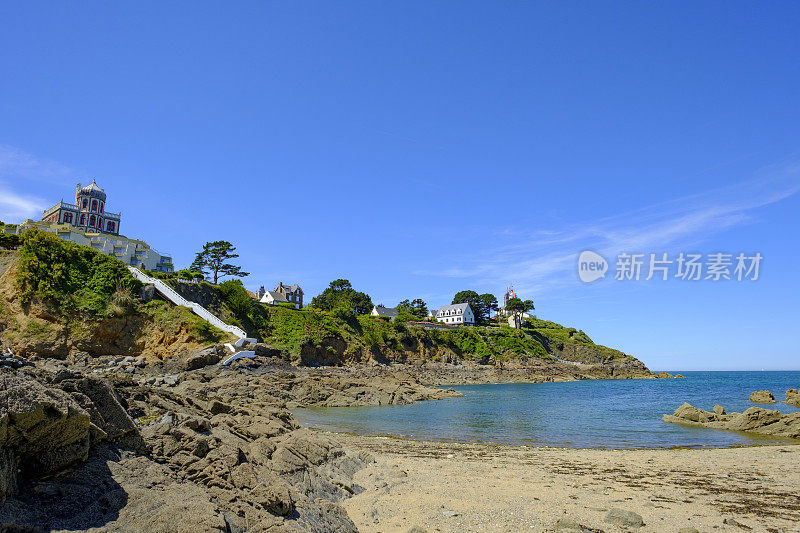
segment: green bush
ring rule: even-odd
[[[83,246],[60,239],[53,234],[38,230],[30,230],[25,233],[24,242],[20,249],[20,268],[17,282],[21,290],[21,300],[25,304],[35,297],[55,304],[63,315],[75,310],[94,316],[105,314],[117,289],[129,292],[139,292],[142,284],[133,278],[124,263],[115,258],[103,254],[88,246]]]
[[[23,237],[19,235],[15,234],[4,233],[0,233],[0,248],[14,249],[20,246],[23,242]]]
[[[339,305],[331,310],[331,316],[343,320],[351,320],[355,318],[356,314],[351,307],[343,305]]]
[[[395,323],[400,323],[404,324],[408,322],[418,321],[418,318],[411,313],[407,311],[400,311],[393,321]]]

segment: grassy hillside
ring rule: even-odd
[[[278,346],[288,352],[293,360],[309,364],[325,363],[334,364],[349,361],[364,361],[371,359],[386,361],[404,361],[423,359],[446,361],[469,360],[485,363],[497,361],[536,359],[552,359],[552,354],[561,359],[591,363],[615,362],[633,359],[620,351],[594,344],[586,333],[548,321],[534,319],[519,331],[506,326],[498,328],[467,327],[445,330],[433,330],[398,322],[389,322],[373,317],[339,313],[327,313],[312,309],[299,310],[266,306],[249,299],[240,282],[230,281],[215,287],[208,286],[209,290],[218,291],[222,305],[217,311],[223,318],[242,327],[265,342]]]
[[[159,357],[168,356],[171,351],[191,348],[231,339],[229,335],[211,326],[185,308],[176,307],[164,301],[154,301],[143,305],[136,299],[142,284],[132,277],[124,263],[90,248],[59,239],[53,234],[33,230],[25,233],[22,245],[14,251],[3,250],[5,272],[0,279],[0,332],[2,343],[18,352],[63,357],[76,350],[96,355],[149,353]]]
[[[25,234],[24,242],[14,254],[17,259],[0,285],[0,329],[5,341],[25,351],[63,355],[74,349],[96,352],[133,353],[147,345],[162,357],[171,349],[188,348],[206,343],[228,341],[229,335],[211,326],[189,311],[158,299],[145,304],[137,300],[141,285],[119,260],[99,253],[90,247],[76,245],[41,231],[32,231]],[[549,360],[554,355],[561,359],[591,363],[633,360],[622,352],[594,344],[584,332],[542,320],[533,320],[524,329],[468,327],[443,330],[427,329],[397,321],[393,322],[340,310],[329,313],[318,310],[266,306],[250,298],[239,281],[230,281],[217,285],[206,283],[182,283],[176,274],[168,282],[190,299],[201,303],[229,323],[241,326],[253,337],[281,348],[295,363],[312,365],[370,361],[403,362],[418,360],[495,362],[502,361]]]
[[[554,322],[538,319],[532,319],[524,330],[528,333],[539,338],[549,352],[564,360],[589,363],[600,363],[622,361],[632,357],[618,350],[596,344],[581,330],[563,326]]]

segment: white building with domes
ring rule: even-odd
[[[152,271],[170,272],[174,270],[171,255],[163,254],[152,248],[144,241],[129,238],[119,234],[120,220],[120,213],[110,213],[105,210],[106,192],[93,181],[83,188],[79,182],[76,188],[75,204],[62,202],[44,211],[41,221],[27,220],[18,225],[6,224],[0,227],[0,232],[21,234],[30,229],[37,229],[54,233],[60,238],[82,245],[91,247],[101,253],[115,257],[128,265]]]
[[[105,211],[105,205],[107,197],[105,191],[93,181],[83,188],[79,182],[76,187],[75,204],[70,204],[63,201],[48,209],[43,212],[42,221],[60,224],[69,224],[84,231],[104,233],[119,235],[121,213],[113,213]]]

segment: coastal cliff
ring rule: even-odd
[[[143,288],[119,261],[44,233],[34,233],[17,252],[3,254],[0,282],[0,347],[15,354],[0,357],[0,525],[62,530],[155,531],[353,531],[357,529],[340,503],[364,490],[352,479],[374,460],[368,453],[345,450],[334,437],[301,428],[289,410],[298,407],[406,404],[461,395],[442,384],[616,378],[652,378],[652,373],[636,358],[592,342],[583,332],[536,319],[523,329],[474,327],[440,330],[358,316],[264,306],[248,298],[240,284],[176,284],[176,289],[205,305],[226,322],[240,326],[258,339],[255,359],[239,359],[226,368],[218,364],[231,337],[182,308],[157,298],[147,302],[136,298]]]
[[[519,330],[505,327],[467,327],[442,330],[344,313],[328,313],[314,309],[300,310],[266,306],[250,298],[238,281],[219,284],[171,282],[176,291],[201,304],[228,323],[242,327],[248,334],[280,351],[286,361],[296,366],[411,365],[464,365],[464,382],[475,382],[469,375],[496,368],[494,378],[522,381],[527,373],[532,381],[552,379],[623,378],[648,378],[654,376],[641,361],[618,350],[595,344],[584,332],[535,318]],[[145,303],[136,299],[142,287],[118,260],[41,232],[32,233],[18,252],[6,256],[6,269],[0,277],[0,329],[3,345],[19,354],[71,359],[109,355],[143,357],[148,361],[165,361],[210,344],[231,340],[230,335],[211,326],[185,308],[178,307],[157,298]],[[455,382],[452,376],[443,378],[443,382]]]

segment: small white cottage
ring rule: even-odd
[[[288,303],[288,301],[284,295],[275,291],[265,291],[259,301],[270,305],[274,305],[277,303]]]

